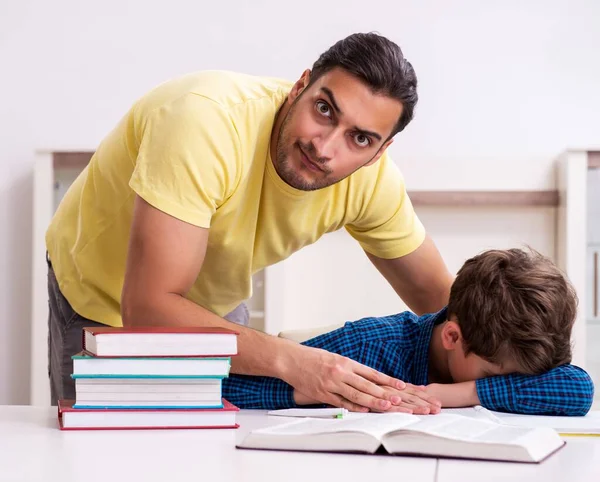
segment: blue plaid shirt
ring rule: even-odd
[[[447,314],[445,309],[440,312],[419,317],[409,311],[394,315],[376,318],[372,317],[346,323],[343,327],[308,340],[304,345],[323,349],[352,359],[395,378],[417,385],[428,385],[428,351],[434,325],[446,321]],[[562,365],[541,375],[515,375],[497,376],[476,380],[476,388],[481,404],[491,410],[528,414],[563,415],[583,415],[589,411],[593,400],[594,388],[591,378],[583,369],[572,365]],[[274,409],[296,407],[293,397],[293,387],[281,380],[275,378],[232,374],[223,381],[223,397],[239,407],[246,409]]]

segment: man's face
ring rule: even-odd
[[[309,75],[307,71],[293,88],[288,100],[291,106],[282,124],[276,147],[275,167],[280,177],[288,184],[297,189],[308,191],[324,188],[343,179],[361,167],[376,162],[392,141],[389,137],[402,113],[402,103],[389,97],[373,93],[370,88],[344,70],[336,68],[324,74],[308,88]]]

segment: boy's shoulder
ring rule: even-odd
[[[443,311],[419,316],[411,311],[405,311],[394,314],[378,317],[367,317],[351,322],[345,323],[345,329],[352,330],[359,330],[363,335],[364,341],[391,341],[402,342],[406,340],[410,341],[415,339],[421,333],[423,329],[427,329],[445,318],[445,307]]]

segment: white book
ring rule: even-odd
[[[117,377],[103,378],[81,376],[75,379],[76,394],[85,394],[118,393],[124,395],[130,393],[156,395],[154,394],[207,393],[221,393],[222,378],[152,378],[148,377],[140,378],[121,378]]]
[[[202,401],[187,401],[157,400],[150,401],[138,400],[81,400],[77,398],[76,402],[72,407],[76,408],[150,408],[155,409],[174,408],[203,409],[208,408],[219,408],[223,406],[221,399],[214,399]]]
[[[237,332],[228,329],[217,327],[173,327],[151,328],[146,327],[132,328],[120,328],[106,326],[102,327],[87,327],[83,329],[83,350],[97,356],[215,356],[219,357],[228,356],[233,356],[237,354]]]
[[[85,376],[92,377],[179,377],[223,377],[228,376],[230,368],[230,358],[194,358],[190,357],[184,358],[106,358],[89,356],[82,352],[73,356],[73,377]]]
[[[448,414],[421,416],[389,413],[354,416],[344,419],[317,419],[309,418],[250,432],[237,447],[251,449],[333,452],[355,452],[372,454],[380,452],[396,455],[410,455],[538,463],[565,445],[565,441],[552,429],[547,427],[537,428],[510,427],[489,421]]]
[[[221,400],[221,391],[213,393],[112,393],[108,392],[98,393],[76,393],[76,403],[89,402],[133,402],[137,401],[142,402],[162,401],[179,402],[213,402],[218,405]]]
[[[58,400],[58,412],[59,426],[61,430],[119,429],[154,429],[227,428],[237,428],[236,415],[239,409],[223,398],[221,408],[196,409],[182,408],[165,408],[161,409],[141,408],[75,408],[72,400]]]

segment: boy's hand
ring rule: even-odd
[[[440,400],[442,403],[442,407],[466,407],[481,404],[477,393],[475,381],[468,381],[466,382],[450,384],[440,384],[434,383],[427,385],[426,389],[428,393]]]
[[[392,402],[392,406],[386,410],[373,410],[380,412],[396,412],[409,413],[421,415],[430,414],[436,414],[440,412],[441,408],[441,401],[433,394],[428,391],[427,387],[409,384],[403,389],[397,389],[389,387],[383,387],[389,395]]]

